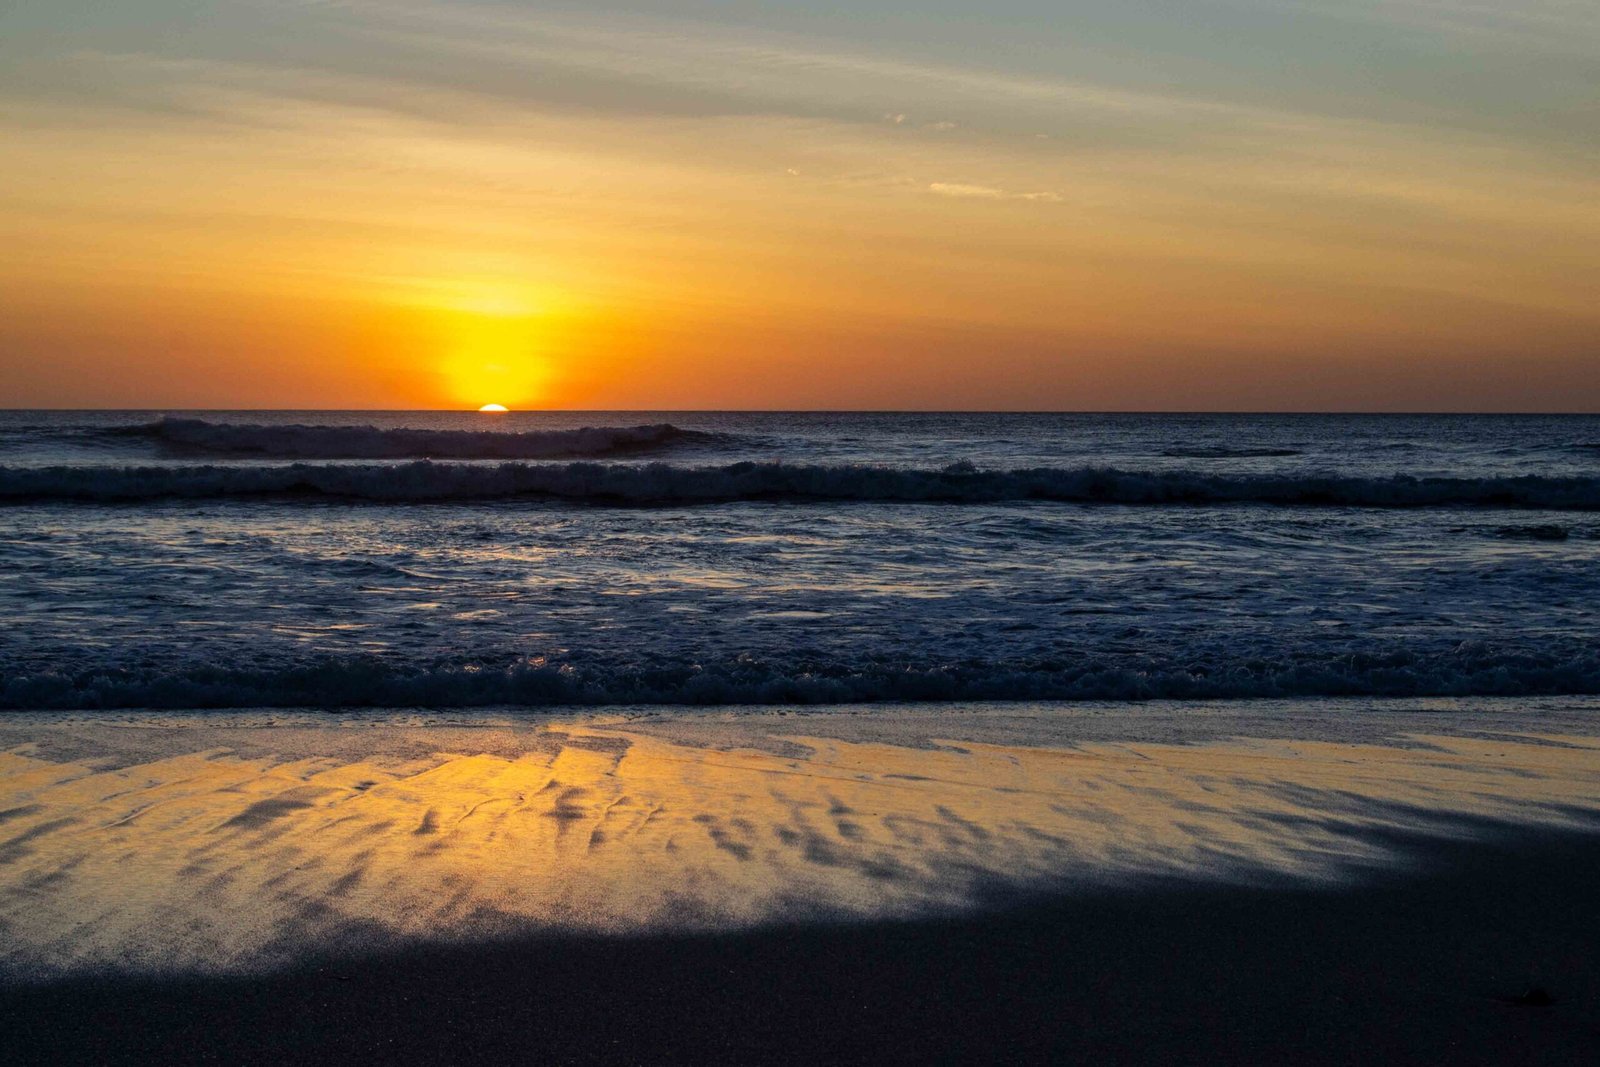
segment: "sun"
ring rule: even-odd
[[[535,316],[521,317],[457,314],[440,321],[443,332],[439,365],[441,392],[470,410],[497,413],[541,405],[548,368],[545,355],[548,339],[541,333],[544,324]],[[487,397],[497,398],[495,403],[483,403]]]

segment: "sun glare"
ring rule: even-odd
[[[493,316],[456,313],[442,320],[444,350],[438,366],[443,393],[456,404],[477,406],[482,412],[498,412],[540,405],[546,393],[548,367],[543,322],[536,316]],[[485,395],[501,398],[493,404],[482,404]]]

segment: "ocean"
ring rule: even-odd
[[[0,707],[15,709],[653,705],[1600,694],[1600,416],[729,413],[36,412],[0,412]]]

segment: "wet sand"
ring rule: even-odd
[[[402,1062],[740,1062],[1106,1059],[1111,1062],[1595,1062],[1600,1042],[1600,749],[1585,702],[1530,710],[1505,704],[1316,706],[1001,707],[538,716],[321,715],[9,716],[0,726],[1,1050],[11,1062],[316,1062],[357,1055]],[[1554,1004],[1519,1003],[1541,989]]]

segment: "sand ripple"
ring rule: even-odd
[[[1386,830],[1462,832],[1463,818],[1571,823],[1600,809],[1600,742],[1579,738],[1413,737],[1404,745],[1255,740],[1196,745],[1126,744],[1044,747],[946,741],[924,749],[819,737],[776,737],[763,750],[696,747],[635,731],[567,726],[526,729],[489,751],[461,751],[461,735],[402,725],[328,742],[329,756],[261,754],[271,731],[256,731],[247,755],[226,747],[182,752],[186,731],[174,729],[161,758],[64,758],[47,745],[25,744],[0,754],[0,965],[35,978],[83,969],[247,971],[283,964],[310,950],[404,939],[470,939],[540,928],[616,932],[735,927],[812,918],[887,917],[972,908],[1000,894],[1164,878],[1341,880],[1393,865]],[[117,745],[117,730],[79,726],[106,752]]]

